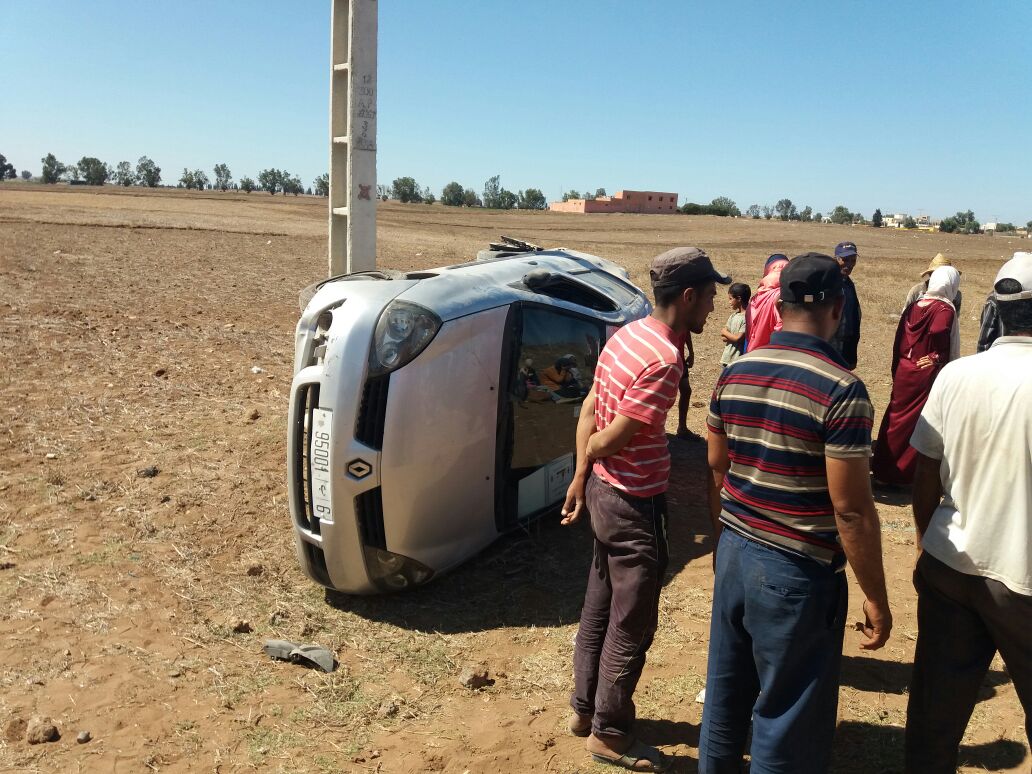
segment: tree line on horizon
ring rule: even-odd
[[[95,157],[84,156],[75,164],[63,164],[51,152],[41,159],[42,169],[39,181],[47,185],[61,181],[76,182],[96,186],[112,184],[126,187],[136,185],[154,188],[162,185],[161,167],[145,155],[134,166],[128,161],[121,161],[113,167]],[[329,174],[322,174],[306,189],[298,176],[276,168],[263,169],[253,178],[245,176],[235,183],[228,165],[220,163],[213,167],[213,180],[202,170],[184,168],[175,187],[189,189],[251,192],[259,190],[272,194],[302,194],[329,196]],[[507,210],[514,209],[547,210],[547,200],[541,189],[529,188],[514,193],[501,186],[500,175],[494,175],[485,182],[482,195],[456,181],[449,182],[442,188],[440,200],[443,205]],[[732,198],[721,196],[706,204],[687,202],[677,209],[681,214],[808,222],[823,222],[824,216],[807,205],[801,210],[787,197],[772,205],[752,204],[743,212]],[[377,185],[377,198],[383,200],[393,199],[404,203],[435,203],[438,199],[429,187],[422,187],[410,176],[396,178],[390,186]],[[970,209],[942,219],[938,230],[948,233],[972,234],[980,232],[981,225]],[[834,224],[883,226],[883,217],[879,207],[869,219],[838,204],[826,218]],[[32,173],[24,169],[20,172],[0,153],[0,182],[19,177],[27,181],[33,179]],[[594,193],[571,190],[562,194],[562,200],[581,199],[591,200],[607,196],[606,189],[599,186]],[[997,223],[997,233],[1015,232],[1018,227],[1011,223]],[[909,215],[902,228],[915,230],[919,225]],[[1032,219],[1025,226],[1032,233]]]
[[[449,182],[442,188],[440,199],[443,206],[479,207],[504,210],[519,209],[542,210],[547,208],[547,199],[540,189],[528,188],[514,193],[501,186],[500,175],[494,175],[485,182],[482,195],[456,181]],[[405,203],[419,203],[434,204],[438,199],[429,187],[422,187],[410,176],[395,178],[390,186],[382,185],[378,186],[378,197],[382,200],[392,199]]]
[[[146,156],[142,156],[135,165],[128,161],[122,161],[113,166],[95,157],[85,156],[75,163],[68,164],[61,162],[52,152],[41,158],[42,170],[38,180],[44,184],[55,184],[59,182],[77,183],[94,186],[110,184],[126,187],[136,185],[153,188],[162,187],[162,168]],[[298,176],[275,168],[261,170],[254,179],[246,175],[236,183],[227,164],[219,163],[213,167],[213,180],[204,170],[184,168],[176,184],[165,186],[198,190],[243,191],[247,194],[260,189],[274,195],[278,193],[298,195],[303,193],[327,196],[329,188],[328,174],[320,175],[307,190]],[[0,153],[0,182],[18,176],[14,166]],[[34,179],[32,173],[23,169],[19,175],[26,181]]]

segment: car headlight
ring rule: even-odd
[[[393,371],[408,363],[428,345],[440,328],[442,323],[439,317],[424,307],[409,302],[394,300],[382,312],[376,326],[370,360],[370,375],[379,375]]]
[[[433,577],[434,571],[413,559],[381,549],[368,546],[363,547],[368,572],[373,583],[382,591],[398,591],[425,583]]]

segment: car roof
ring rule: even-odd
[[[648,313],[648,301],[644,294],[629,281],[626,271],[617,264],[597,256],[563,248],[555,248],[538,251],[510,253],[484,253],[490,258],[450,266],[404,273],[373,272],[367,280],[355,274],[329,280],[320,285],[325,289],[341,280],[346,280],[348,294],[359,291],[359,286],[369,283],[381,284],[386,279],[397,280],[406,287],[393,297],[427,307],[445,321],[520,301],[550,305],[591,315],[618,324]],[[618,308],[614,311],[601,311],[533,290],[522,281],[531,272],[547,273],[553,276],[558,275],[583,284],[583,277],[590,273],[607,275],[610,283],[615,280],[625,292],[622,298],[611,298]]]

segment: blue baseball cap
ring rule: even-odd
[[[857,249],[855,243],[849,241],[845,241],[838,244],[835,249],[835,258],[845,258],[858,255]]]
[[[770,255],[766,260],[764,266],[765,271],[770,265],[776,261],[782,260],[787,261],[790,259],[784,254],[776,253]]]

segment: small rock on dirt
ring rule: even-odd
[[[163,377],[167,374],[167,370],[164,368],[159,368],[155,370],[153,375],[157,378]]]
[[[251,623],[244,619],[234,619],[231,623],[232,632],[240,634],[249,633],[253,631]]]
[[[57,454],[52,452],[45,454],[45,459],[49,460],[53,460],[57,458]]]
[[[6,724],[4,732],[4,737],[7,742],[12,743],[22,740],[25,736],[27,728],[27,722],[22,718],[14,717]]]
[[[459,684],[468,689],[475,691],[494,684],[494,680],[489,677],[488,671],[485,667],[479,666],[468,666],[463,669],[458,678]]]
[[[248,566],[246,570],[246,574],[251,577],[255,577],[260,576],[264,573],[264,567],[260,564],[256,563]]]
[[[151,465],[137,470],[136,473],[137,477],[142,478],[151,478],[155,477],[160,473],[160,469],[156,466]]]
[[[260,374],[265,372],[266,371],[262,368],[258,366],[252,366],[250,370],[252,374]]]
[[[260,412],[256,409],[253,409],[248,415],[248,421],[254,421],[258,420],[261,416]]]
[[[387,699],[382,702],[378,709],[376,714],[378,719],[385,719],[393,717],[398,714],[400,707],[398,702],[393,699]]]
[[[92,736],[90,732],[86,730],[83,730],[78,733],[76,740],[78,744],[86,744],[92,740]]]
[[[289,619],[289,614],[287,611],[277,610],[272,613],[269,618],[269,624],[273,626],[277,626],[284,620]]]
[[[27,726],[27,740],[29,744],[37,744],[50,742],[54,742],[60,739],[60,733],[56,726],[49,717],[33,717],[29,722]]]

